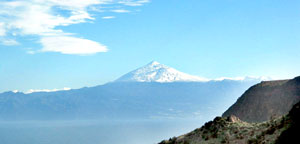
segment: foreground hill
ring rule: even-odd
[[[253,86],[249,89],[239,98],[235,104],[231,106],[228,110],[224,112],[223,116],[227,116],[234,115],[244,121],[249,122],[260,122],[270,120],[271,117],[276,117],[281,116],[287,114],[294,104],[300,101],[300,77],[297,77],[291,80],[270,81],[262,82],[258,84]]]
[[[171,138],[168,140],[164,140],[158,144],[214,144],[225,143],[244,144],[273,143],[280,144],[295,143],[299,143],[300,141],[298,137],[299,136],[300,122],[300,103],[297,103],[287,115],[276,119],[265,122],[259,123],[250,123],[244,122],[240,120],[235,116],[225,117],[218,117],[202,126],[202,127],[182,136]]]

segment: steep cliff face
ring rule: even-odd
[[[170,138],[169,140],[164,140],[158,144],[213,144],[229,143],[238,144],[249,144],[274,143],[279,144],[296,143],[300,142],[299,138],[300,120],[300,103],[297,103],[287,115],[279,118],[264,122],[260,123],[250,123],[244,122],[240,120],[235,116],[223,117],[217,117],[212,121],[208,122],[203,126],[187,134],[177,137]]]
[[[262,82],[249,88],[237,101],[234,105],[231,106],[228,110],[224,112],[223,117],[227,116],[234,115],[243,121],[250,122],[261,122],[269,120],[273,117],[273,118],[281,116],[287,114],[294,104],[300,101],[300,77],[297,77],[291,80],[268,81]]]

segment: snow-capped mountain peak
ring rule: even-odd
[[[175,69],[159,63],[160,62],[153,61],[148,64],[124,75],[115,81],[116,82],[187,82],[196,81],[201,82],[208,81],[208,79],[200,77],[187,74],[179,71]]]
[[[152,66],[159,65],[163,65],[156,61],[152,61],[148,64],[146,64],[151,66],[152,64]]]

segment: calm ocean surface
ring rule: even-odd
[[[95,120],[61,121],[33,121],[11,122],[0,122],[0,144],[152,144],[160,142],[161,140],[186,133],[199,127],[203,124],[203,121],[197,120],[184,120],[152,120],[118,121],[99,121]]]

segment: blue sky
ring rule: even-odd
[[[13,0],[5,1],[1,0],[0,16],[0,92],[17,89],[23,91],[30,89],[50,89],[67,87],[76,88],[87,86],[93,86],[115,80],[122,75],[153,60],[175,68],[183,72],[208,78],[247,76],[269,76],[280,79],[291,78],[300,75],[300,1],[294,0],[287,1],[277,0],[253,0],[249,1],[239,0],[185,0],[88,0],[67,0],[62,2],[55,0],[31,0],[19,1]]]

